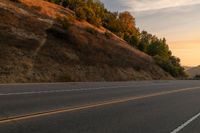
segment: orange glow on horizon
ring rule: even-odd
[[[180,58],[181,60],[181,64],[185,66],[196,66],[200,65],[200,41],[179,41],[175,42],[170,42],[169,44],[170,48],[173,53],[173,55],[174,55]]]

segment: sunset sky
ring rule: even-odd
[[[105,5],[109,9],[113,11],[125,11],[123,10],[129,11],[136,17],[136,21],[137,25],[141,30],[145,30],[160,37],[165,37],[167,40],[171,50],[172,50],[173,54],[181,59],[181,64],[187,66],[195,66],[200,65],[200,0],[175,0],[177,1],[171,0],[101,0]]]

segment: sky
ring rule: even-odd
[[[174,55],[181,59],[181,64],[185,66],[195,66],[200,65],[200,0],[101,0],[109,10],[114,11],[128,11],[132,13],[136,19],[136,23],[140,30],[145,30],[161,38],[165,37],[170,48]]]

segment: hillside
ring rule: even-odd
[[[20,2],[12,2],[8,0],[0,0],[0,82],[33,82],[78,81],[111,81],[140,80],[163,79],[172,79],[172,77],[155,64],[154,60],[149,56],[133,48],[124,41],[103,28],[97,28],[86,22],[81,22],[76,20],[72,11],[63,7],[43,1],[35,0],[20,0]]]
[[[183,66],[185,70],[186,71],[194,67],[187,66]]]
[[[200,75],[200,66],[196,66],[198,67],[193,67],[187,70],[186,71],[190,78],[192,78],[196,76],[196,75]]]

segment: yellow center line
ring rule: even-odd
[[[109,101],[104,101],[100,103],[95,103],[87,105],[83,105],[79,107],[64,108],[53,110],[46,111],[33,113],[27,114],[16,116],[8,117],[4,119],[0,119],[0,124],[3,124],[11,122],[16,121],[24,120],[34,118],[45,116],[49,116],[61,113],[65,113],[69,112],[78,111],[82,110],[87,109],[98,107],[109,105],[115,104],[122,103],[130,101],[138,100],[147,98],[159,96],[175,93],[189,91],[193,90],[200,89],[200,87],[194,87],[192,88],[187,88],[174,90],[168,91],[166,91],[154,93],[138,96],[129,97],[120,99],[116,99]]]

